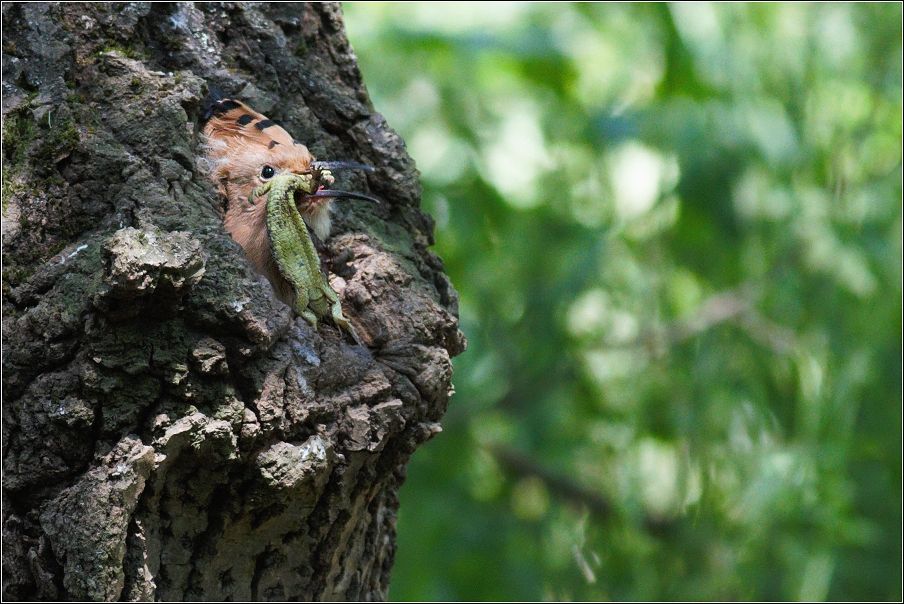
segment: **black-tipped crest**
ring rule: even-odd
[[[201,119],[205,122],[218,113],[217,109],[221,102],[225,100],[226,98],[225,94],[216,85],[209,85],[209,89],[208,94],[205,98],[202,106]]]

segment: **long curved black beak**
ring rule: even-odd
[[[354,162],[344,162],[322,161],[315,161],[310,164],[310,170],[325,170],[348,169],[358,169],[368,171],[374,171],[375,169],[370,166]]]
[[[337,190],[322,189],[310,194],[306,195],[306,197],[315,199],[324,198],[345,198],[369,201],[379,204],[382,202],[375,198],[362,194]]]

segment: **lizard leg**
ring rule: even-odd
[[[338,299],[333,302],[331,311],[332,317],[337,326],[344,328],[350,333],[357,344],[363,346],[364,344],[347,318],[343,315],[341,305]]]
[[[310,325],[316,329],[318,324],[317,315],[308,306],[310,301],[309,292],[304,290],[303,288],[296,288],[295,311],[307,321]]]
[[[311,310],[307,309],[303,309],[299,314],[315,329],[317,328],[318,322],[316,315]]]
[[[266,194],[270,191],[273,182],[268,182],[256,188],[252,190],[252,191],[248,198],[250,205],[255,206],[255,199]]]

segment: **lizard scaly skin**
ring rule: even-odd
[[[250,200],[268,194],[266,216],[271,251],[280,272],[291,285],[295,293],[294,310],[316,329],[319,318],[330,315],[337,326],[344,328],[352,335],[356,342],[361,343],[353,327],[343,313],[338,296],[320,271],[320,258],[311,239],[308,229],[296,206],[294,192],[299,189],[308,194],[314,193],[315,184],[310,174],[289,174],[276,176],[265,184],[252,190]]]

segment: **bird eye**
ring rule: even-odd
[[[272,178],[275,174],[275,169],[268,165],[265,165],[262,169],[260,175],[263,180],[268,180]]]

